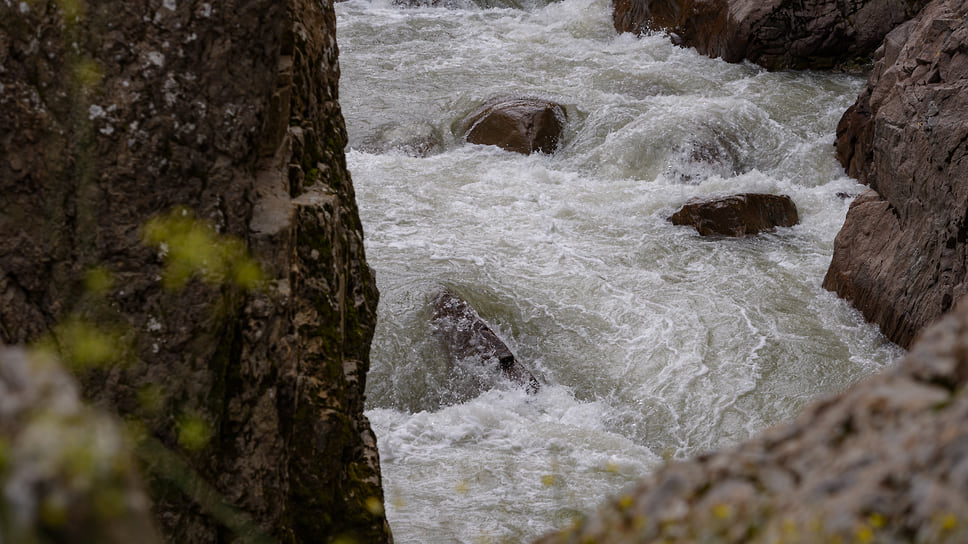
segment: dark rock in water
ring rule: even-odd
[[[435,334],[445,346],[452,360],[474,360],[486,367],[493,367],[500,370],[509,380],[524,386],[529,393],[535,393],[539,390],[540,384],[530,371],[521,364],[506,345],[488,326],[468,303],[449,290],[444,289],[434,298],[433,305],[434,311],[433,322],[435,329]]]
[[[527,154],[537,151],[548,153],[554,152],[560,143],[567,117],[565,110],[561,105],[548,101],[530,98],[496,99],[488,102],[467,116],[461,124],[461,132],[469,143],[500,146],[506,150]]]
[[[165,541],[202,543],[255,541],[255,535],[238,529],[235,518],[246,517],[273,541],[292,543],[350,541],[379,543],[392,541],[385,516],[376,438],[363,412],[370,343],[376,322],[378,290],[364,253],[363,233],[343,150],[347,136],[337,97],[340,84],[333,3],[304,0],[253,0],[242,3],[127,0],[73,1],[0,2],[0,255],[0,344],[30,343],[53,330],[64,355],[77,335],[69,324],[83,319],[121,332],[79,338],[119,337],[117,351],[111,342],[95,342],[111,359],[77,365],[78,380],[87,398],[138,426],[181,464],[175,474],[167,462],[144,463],[157,527]],[[185,252],[213,266],[173,288],[171,271],[185,267]],[[162,213],[167,219],[169,246],[146,245],[146,224]],[[96,508],[123,506],[124,496],[109,495]],[[71,541],[98,541],[94,533],[78,532]],[[6,539],[6,513],[0,513],[0,538]],[[100,276],[97,290],[84,287],[92,276]],[[259,283],[255,260],[267,281]]]
[[[968,4],[959,0],[932,1],[917,18],[891,32],[880,49],[866,88],[842,118],[837,130],[837,156],[849,174],[872,188],[852,202],[841,231],[836,237],[832,262],[822,285],[851,302],[868,320],[879,325],[886,337],[907,348],[921,329],[947,311],[968,292],[968,72]]]
[[[383,153],[395,150],[414,157],[426,157],[441,152],[443,148],[443,142],[440,132],[431,123],[409,123],[411,124],[393,125],[384,126],[378,129],[377,133],[365,139],[360,147],[364,151],[375,153]]]
[[[700,53],[735,63],[746,59],[772,70],[787,69],[855,69],[866,62],[888,32],[913,16],[926,4],[928,0],[821,0],[810,2],[796,2],[785,0],[616,0],[613,9],[613,24],[619,32],[643,33],[653,31],[667,31],[677,45],[696,48]]]
[[[691,225],[702,235],[717,235],[738,237],[756,234],[779,226],[786,227],[796,225],[799,221],[796,206],[787,195],[776,195],[749,193],[711,199],[691,199],[678,211],[667,219],[675,225]]]

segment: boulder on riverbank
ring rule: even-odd
[[[825,544],[831,542],[923,542],[957,544],[968,541],[968,425],[968,310],[968,303],[939,323],[929,328],[901,362],[839,394],[812,404],[791,422],[770,430],[736,447],[669,464],[644,480],[637,488],[611,499],[600,511],[575,521],[572,527],[537,541],[542,544],[657,542],[778,543]]]
[[[909,347],[920,329],[950,309],[968,290],[968,50],[968,4],[955,0],[938,0],[928,5],[919,17],[893,31],[884,41],[866,88],[842,118],[837,131],[837,155],[849,174],[872,188],[853,201],[836,241],[832,262],[822,285],[850,301],[867,319],[879,325],[884,334],[903,347]]]
[[[668,31],[677,45],[696,48],[700,53],[732,62],[749,60],[770,70],[789,69],[843,69],[866,62],[888,32],[914,15],[926,4],[927,0],[824,0],[806,3],[787,0],[616,0],[613,9],[614,26],[620,32],[644,33],[651,31]]]
[[[492,99],[468,115],[460,124],[460,132],[468,143],[498,146],[506,150],[526,154],[535,152],[554,153],[561,141],[567,116],[564,108],[560,105],[550,101],[533,98],[518,98],[514,99]]]
[[[362,229],[343,152],[347,137],[339,105],[335,12],[329,2],[257,0],[236,4],[136,0],[88,2],[37,1],[0,4],[0,269],[0,343],[23,345],[51,333],[63,356],[72,356],[85,397],[137,424],[176,461],[176,471],[166,459],[143,464],[158,528],[166,541],[206,543],[252,540],[258,536],[236,522],[235,507],[272,540],[290,543],[338,541],[389,542],[375,436],[362,410],[378,295],[364,252]]]
[[[791,198],[785,195],[747,193],[715,198],[695,198],[688,201],[668,219],[672,224],[692,226],[703,236],[722,236],[741,237],[775,229],[777,227],[788,227],[796,225],[799,221],[797,209]]]
[[[501,373],[512,382],[525,387],[529,393],[536,393],[540,387],[539,382],[524,365],[520,363],[508,347],[493,331],[467,302],[445,287],[433,299],[433,318],[434,334],[444,346],[451,360],[455,363],[466,361]]]

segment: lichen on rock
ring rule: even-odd
[[[364,253],[361,227],[343,151],[347,138],[339,105],[335,15],[331,2],[257,0],[240,4],[149,1],[71,2],[40,0],[0,4],[0,191],[0,342],[32,343],[66,319],[99,323],[105,320],[125,338],[125,360],[80,370],[78,378],[88,399],[142,425],[147,437],[171,455],[145,463],[153,510],[164,538],[179,542],[219,542],[235,533],[224,505],[238,510],[262,533],[282,542],[320,542],[344,536],[367,542],[391,541],[382,505],[378,456],[369,423],[363,415],[363,394],[378,295]],[[172,277],[173,240],[155,239],[145,231],[152,219],[182,209],[201,227],[184,231],[189,244],[221,244],[230,250],[189,254],[191,266]],[[89,295],[84,279],[93,269],[114,280],[97,296]],[[258,263],[258,273],[239,283],[239,248]],[[180,463],[191,469],[174,481],[164,468]]]

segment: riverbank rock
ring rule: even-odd
[[[151,518],[150,502],[143,490],[135,461],[117,419],[83,404],[75,380],[51,357],[14,348],[0,348],[0,450],[2,454],[2,471],[0,475],[0,538],[3,542],[48,543],[93,542],[111,544],[123,544],[136,541],[151,544],[162,543]]]
[[[506,150],[526,154],[535,152],[554,153],[561,141],[567,116],[565,110],[561,105],[548,101],[529,98],[519,99],[495,99],[486,103],[462,120],[460,132],[468,143],[498,146]]]
[[[76,371],[86,398],[138,424],[166,456],[143,464],[158,528],[168,542],[216,543],[251,537],[231,512],[236,508],[272,541],[327,542],[346,537],[361,542],[389,542],[375,437],[363,413],[364,389],[378,296],[372,272],[366,263],[360,222],[343,150],[347,138],[339,105],[335,15],[330,2],[256,0],[240,4],[147,1],[64,2],[40,1],[0,4],[0,264],[0,341],[13,345],[51,337]]]
[[[968,54],[968,4],[954,1],[933,1],[918,18],[891,32],[881,48],[867,86],[841,120],[837,132],[837,155],[849,174],[872,188],[853,201],[836,241],[832,261],[822,285],[847,299],[896,343],[908,348],[920,329],[943,314],[968,291]]]
[[[466,361],[499,371],[509,380],[525,387],[529,393],[536,393],[540,387],[539,382],[524,365],[520,363],[508,347],[492,330],[466,301],[447,289],[442,289],[433,299],[433,319],[434,333],[445,347],[453,362]]]
[[[693,226],[703,236],[713,235],[739,237],[757,234],[764,231],[773,230],[776,226],[787,227],[796,225],[799,221],[797,209],[791,198],[785,195],[747,193],[717,198],[700,198],[690,199],[674,214],[667,219],[675,225],[684,225]]]
[[[670,463],[625,494],[610,500],[599,512],[576,521],[573,527],[538,541],[543,544],[561,543],[694,542],[739,543],[919,542],[958,543],[968,540],[968,428],[964,424],[968,407],[968,305],[959,305],[958,311],[929,329],[901,362],[835,396],[814,403],[792,421],[727,450],[705,454],[688,461]]]
[[[651,31],[668,31],[677,45],[696,48],[700,53],[732,62],[749,60],[770,70],[791,69],[845,69],[865,64],[887,33],[916,14],[928,2],[924,0],[823,0],[808,3],[785,0],[616,0],[613,9],[613,24],[619,32],[645,33]]]

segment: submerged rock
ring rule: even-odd
[[[847,69],[865,63],[888,32],[913,16],[926,4],[928,0],[822,0],[814,2],[796,2],[788,0],[616,0],[613,9],[614,26],[620,32],[668,31],[676,44],[695,48],[701,53],[731,62],[739,62],[746,59],[772,70],[787,69]]]
[[[536,393],[541,385],[526,367],[519,362],[509,348],[490,328],[468,303],[447,289],[442,289],[433,299],[433,317],[434,333],[444,346],[453,361],[469,361],[500,372],[509,380],[525,387],[529,393]]]
[[[688,200],[684,206],[667,219],[674,224],[693,226],[703,236],[716,235],[738,237],[757,234],[764,231],[771,230],[778,226],[785,227],[796,225],[799,221],[797,210],[791,198],[785,195],[777,195],[749,193],[717,198],[707,199],[699,198]]]
[[[853,201],[835,243],[832,261],[822,285],[848,300],[895,342],[907,348],[921,329],[951,308],[968,290],[968,51],[968,4],[959,0],[937,0],[926,7],[919,17],[897,29],[884,40],[866,88],[840,121],[837,131],[837,155],[849,174],[872,188]]]
[[[486,103],[470,114],[462,121],[460,131],[468,143],[499,146],[506,150],[526,154],[538,151],[545,153],[553,153],[557,148],[561,140],[567,116],[564,108],[560,105],[549,101],[532,98],[520,98],[516,99],[496,99]]]
[[[565,531],[539,539],[540,544],[658,542],[774,543],[781,542],[825,543],[834,542],[924,542],[956,544],[968,541],[968,425],[968,305],[961,305],[955,313],[929,328],[901,362],[835,396],[813,403],[794,420],[729,449],[703,454],[692,460],[671,463],[644,479],[640,484]]]
[[[361,146],[361,150],[373,153],[384,153],[392,151],[397,151],[415,157],[425,157],[439,153],[443,150],[443,142],[440,132],[431,123],[416,123],[388,125],[378,129],[376,133],[365,139]]]

